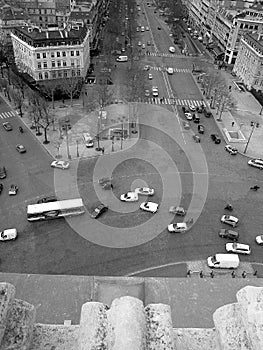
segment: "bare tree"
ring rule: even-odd
[[[20,116],[21,118],[23,117],[23,113],[22,109],[24,105],[25,100],[21,90],[10,89],[10,95],[15,104],[15,106],[19,111]]]
[[[73,76],[70,77],[61,79],[61,86],[66,95],[70,97],[71,105],[72,107],[73,99],[74,95],[75,95],[81,91],[82,85],[82,78]]]
[[[48,98],[50,98],[52,102],[52,106],[53,110],[55,108],[54,99],[54,95],[56,90],[60,88],[61,84],[59,81],[55,80],[50,81],[50,80],[48,81],[44,81],[46,82],[41,83],[40,87],[44,94],[46,94]]]

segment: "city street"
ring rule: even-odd
[[[163,21],[153,14],[153,8],[145,8],[146,16],[141,15],[140,24],[146,26],[149,20],[150,31],[143,32],[142,42],[150,41],[155,44],[148,49],[152,54],[141,56],[141,63],[150,65],[153,78],[149,85],[159,87],[159,98],[174,98],[183,102],[176,106],[138,103],[140,127],[138,142],[130,148],[96,157],[72,161],[68,171],[54,171],[50,166],[52,159],[28,128],[22,135],[18,129],[22,122],[3,100],[0,106],[0,122],[10,121],[14,130],[7,132],[0,124],[0,165],[7,168],[7,178],[1,181],[4,187],[1,197],[0,229],[16,227],[18,231],[18,239],[13,242],[1,242],[0,249],[1,268],[2,272],[87,275],[124,275],[152,267],[191,260],[204,260],[212,254],[225,251],[225,240],[217,236],[220,228],[230,228],[220,223],[221,214],[229,214],[223,210],[227,202],[231,202],[234,208],[233,214],[241,220],[237,229],[240,235],[240,242],[250,244],[252,251],[251,256],[240,256],[241,261],[262,262],[262,248],[255,243],[255,236],[261,234],[263,195],[261,191],[256,192],[250,191],[250,186],[257,184],[263,187],[261,170],[248,167],[246,159],[240,155],[232,156],[224,150],[224,141],[219,146],[211,140],[210,135],[219,131],[214,119],[201,116],[201,123],[206,128],[200,144],[195,144],[192,137],[197,131],[197,124],[191,123],[191,130],[184,130],[181,123],[185,119],[181,109],[184,100],[201,102],[203,97],[191,74],[193,63],[199,64],[204,58],[183,57],[177,46],[174,56],[167,51],[173,42]],[[26,220],[26,205],[37,201],[40,197],[57,194],[59,198],[81,197],[90,212],[99,200],[109,206],[109,210],[98,220],[91,219],[88,213],[67,221],[63,219],[31,223]],[[155,188],[155,194],[147,199],[160,204],[159,211],[155,214],[140,210],[139,205],[147,196],[134,203],[124,203],[119,200],[120,195],[143,185]],[[166,229],[169,223],[181,222],[185,219],[168,214],[169,205],[181,205],[188,210],[187,219],[194,218],[194,223],[187,233],[172,234]],[[106,191],[99,188],[98,179],[105,176],[112,166],[113,191]],[[11,183],[20,187],[16,196],[8,196],[8,190]],[[15,146],[22,143],[28,151],[23,154],[17,153]],[[179,70],[170,76],[164,70],[167,66]],[[102,237],[108,243],[100,245]],[[72,228],[79,226],[81,233]]]

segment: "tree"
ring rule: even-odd
[[[10,95],[15,104],[15,106],[19,111],[19,113],[22,119],[23,115],[22,107],[24,106],[24,102],[25,100],[23,95],[21,91],[22,90],[18,90],[10,89]]]
[[[49,98],[51,99],[52,103],[52,107],[54,110],[55,106],[54,101],[54,97],[55,91],[59,89],[61,85],[57,80],[50,80],[48,81],[44,81],[44,82],[40,84],[40,88],[43,93]]]
[[[66,77],[64,78],[60,81],[61,85],[62,88],[66,95],[70,97],[70,102],[72,107],[73,101],[73,97],[81,91],[82,85],[82,78],[73,76],[67,78]]]

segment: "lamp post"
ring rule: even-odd
[[[76,140],[76,148],[77,146],[76,151],[76,155],[78,159],[79,156],[79,147],[78,149],[79,142],[80,141]]]
[[[260,109],[259,115],[262,115],[263,107],[262,105],[261,107],[261,111]]]
[[[256,128],[260,127],[259,126],[259,123],[257,122],[251,121],[251,128],[252,126],[251,130],[246,146],[244,150],[244,154],[246,153],[249,143],[255,129]]]
[[[65,130],[66,135],[66,139],[67,155],[68,158],[70,161],[71,157],[69,147],[68,132],[69,127],[67,123],[66,122],[62,124],[62,129]]]
[[[114,134],[111,138],[112,142],[112,152],[114,152]]]

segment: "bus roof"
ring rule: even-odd
[[[53,202],[38,204],[36,204],[28,205],[27,209],[27,213],[30,214],[40,213],[52,210],[57,210],[68,209],[72,208],[83,207],[83,202],[81,198],[77,198],[79,199],[71,199]]]

